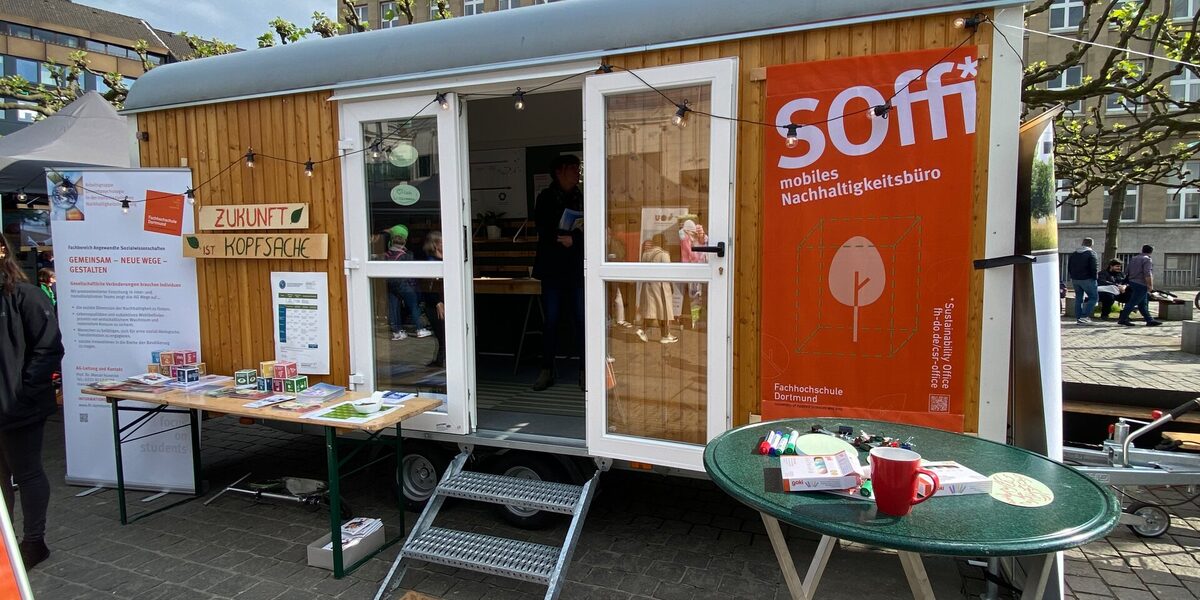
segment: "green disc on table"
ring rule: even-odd
[[[797,453],[809,455],[822,455],[835,454],[842,451],[847,451],[852,456],[856,457],[858,453],[857,449],[847,441],[825,434],[811,433],[799,436],[796,445]]]

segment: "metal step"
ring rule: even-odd
[[[438,493],[446,496],[572,515],[583,493],[583,486],[538,480],[527,479],[469,471],[462,471],[445,478],[438,488]]]
[[[548,585],[555,571],[561,551],[556,547],[481,534],[431,527],[425,532],[407,541],[402,552],[403,557]]]

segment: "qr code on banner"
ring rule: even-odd
[[[950,400],[950,396],[941,394],[931,394],[929,397],[929,412],[948,412]]]

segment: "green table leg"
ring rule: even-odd
[[[124,525],[128,524],[123,471],[122,447],[119,412],[119,399],[115,398],[109,398],[112,411],[113,436],[115,459],[117,494],[120,524]]]
[[[202,471],[201,458],[200,431],[199,427],[200,413],[199,409],[189,409],[191,443],[192,445],[192,462],[194,485],[194,497],[200,497],[203,493],[201,475]]]
[[[345,575],[342,544],[339,463],[337,451],[337,433],[334,427],[326,426],[325,431],[330,507],[331,546],[334,578],[339,579]]]

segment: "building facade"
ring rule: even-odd
[[[74,3],[69,0],[0,0],[0,76],[19,75],[29,81],[49,86],[56,85],[47,66],[52,63],[65,64],[70,62],[70,54],[80,50],[87,51],[91,69],[101,73],[116,72],[122,74],[127,85],[144,73],[144,67],[134,47],[142,39],[148,44],[148,59],[152,66],[177,60],[191,52],[185,40],[174,33],[156,29],[141,19]],[[28,109],[0,110],[0,135],[6,135],[36,121],[36,113]],[[82,82],[85,89],[105,92],[109,89],[102,76],[86,73]]]
[[[371,29],[380,29],[396,27],[406,24],[408,19],[397,10],[397,2],[390,0],[362,0],[355,3],[354,9],[360,21],[364,21],[370,24]],[[450,10],[455,17],[473,15],[502,10],[508,10],[562,0],[450,0]],[[429,0],[414,0],[413,13],[414,23],[433,20],[436,9],[436,3]]]
[[[1145,185],[1128,188],[1118,245],[1118,257],[1124,259],[1137,254],[1144,243],[1155,246],[1156,286],[1163,289],[1200,289],[1200,189],[1179,187],[1166,180],[1162,185]],[[1060,250],[1064,266],[1066,256],[1076,248],[1084,237],[1094,238],[1097,250],[1103,247],[1110,203],[1105,192],[1097,190],[1082,207],[1067,203],[1060,205],[1057,212]],[[1028,19],[1030,29],[1073,38],[1085,13],[1083,0],[1054,0],[1049,9]],[[1024,37],[1028,62],[1043,60],[1054,62],[1071,51],[1072,41],[1043,35],[1028,34]],[[1045,84],[1049,89],[1066,88],[1078,85],[1090,77],[1098,77],[1106,51],[1101,49],[1089,54],[1081,65],[1072,67],[1055,80]],[[1169,93],[1177,98],[1193,101],[1200,97],[1200,77],[1185,69],[1182,75],[1170,81]],[[1200,7],[1200,0],[1173,0],[1169,17],[1180,21],[1192,19]],[[1124,112],[1124,107],[1114,98],[1102,99],[1106,115],[1115,117]],[[1104,44],[1116,44],[1119,33],[1115,28],[1106,28],[1097,41]],[[1200,160],[1193,160],[1184,167],[1192,173],[1200,173]],[[1163,12],[1166,7],[1162,0],[1151,0],[1160,6],[1150,8]],[[1065,197],[1065,192],[1059,191],[1060,204]],[[1077,104],[1066,109],[1081,110]],[[1174,139],[1166,143],[1174,144],[1181,140]]]

